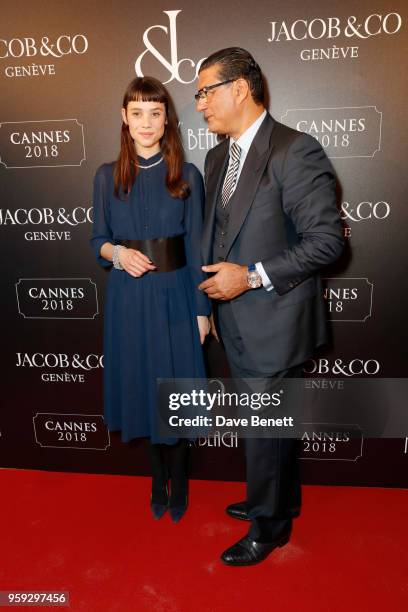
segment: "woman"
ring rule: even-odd
[[[187,440],[159,439],[156,423],[156,379],[205,377],[201,345],[209,329],[208,317],[210,310],[208,298],[196,288],[203,279],[199,247],[202,222],[203,186],[201,175],[194,165],[183,162],[183,153],[174,106],[165,87],[153,77],[134,78],[124,94],[122,113],[121,148],[117,163],[103,164],[97,171],[94,182],[94,218],[92,243],[97,259],[102,266],[111,268],[107,290],[104,321],[104,414],[109,430],[121,430],[124,442],[139,437],[149,437],[152,474],[151,508],[155,518],[160,519],[168,508],[173,522],[179,522],[187,507],[187,458],[188,444]]]

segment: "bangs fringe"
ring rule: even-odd
[[[124,102],[124,106],[125,108],[130,101],[153,102],[157,102],[165,104],[167,103],[166,96],[154,85],[149,78],[141,77],[134,80],[130,85],[125,95]]]

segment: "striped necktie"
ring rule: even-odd
[[[221,198],[221,202],[224,209],[227,204],[234,191],[236,185],[239,166],[240,162],[241,150],[240,146],[235,142],[230,146],[230,160],[228,170],[224,181]]]

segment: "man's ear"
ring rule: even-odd
[[[251,94],[250,95],[250,90],[248,82],[243,78],[240,78],[235,81],[234,86],[235,84],[235,89],[238,100],[239,101],[243,101],[248,98]]]
[[[122,108],[121,111],[123,123],[124,122],[127,126],[128,124],[126,113],[126,109]]]

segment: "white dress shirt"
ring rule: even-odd
[[[235,189],[239,179],[247,154],[258,131],[267,113],[265,109],[263,112],[251,125],[236,141],[232,138],[230,138],[229,149],[235,141],[239,145],[241,149],[240,162],[234,189],[231,193],[232,194]],[[272,290],[273,286],[268,276],[267,275],[261,262],[255,263],[256,268],[262,279],[263,287],[268,291]],[[232,162],[231,155],[230,156],[230,163]]]

